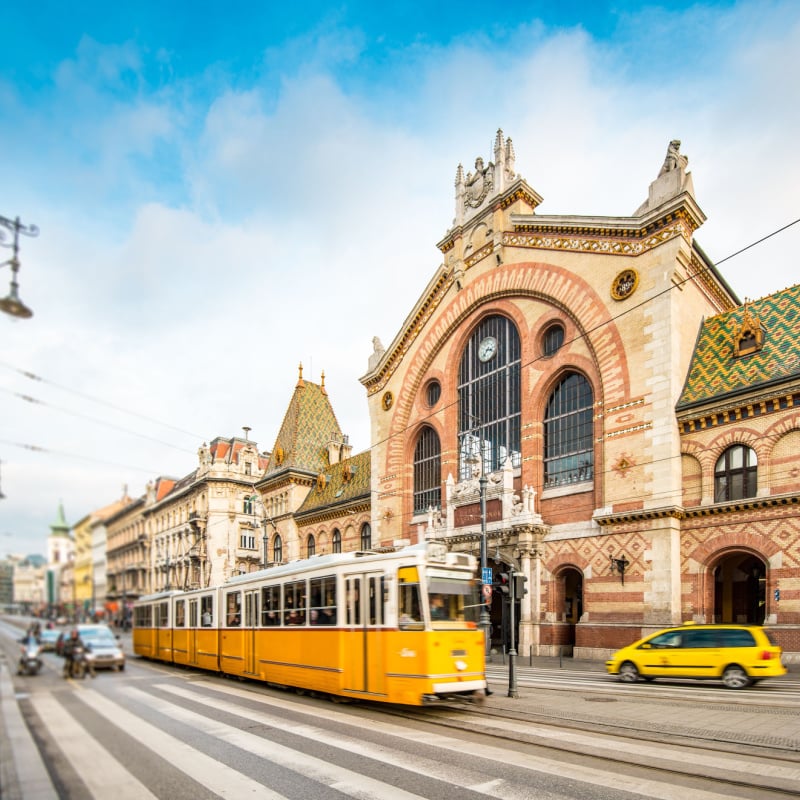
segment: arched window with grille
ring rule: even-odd
[[[414,513],[426,513],[431,506],[436,509],[441,508],[441,446],[439,436],[433,428],[425,426],[422,430],[417,441],[414,454]]]
[[[314,555],[316,551],[315,548],[315,539],[313,534],[309,534],[307,538],[307,556],[310,557]]]
[[[364,523],[361,528],[361,550],[364,551],[371,550],[372,546],[371,527],[369,523]]]
[[[341,533],[339,529],[334,529],[332,539],[332,553],[342,553],[342,540]]]
[[[551,394],[547,404],[544,421],[544,488],[589,481],[593,478],[593,391],[585,376],[573,372],[568,374],[560,381]]]
[[[459,469],[460,481],[471,477],[475,471],[487,473],[500,469],[510,457],[513,468],[521,466],[521,390],[520,386],[521,350],[519,334],[513,322],[505,317],[495,315],[482,320],[472,334],[462,354],[459,370],[458,392],[459,402]]]
[[[737,444],[726,449],[717,461],[715,468],[714,483],[715,502],[724,502],[753,497],[757,494],[757,457],[755,451],[745,445]]]
[[[281,563],[283,559],[282,552],[282,539],[280,535],[276,534],[273,540],[273,561],[276,563]]]

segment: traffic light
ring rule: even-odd
[[[497,585],[501,594],[505,595],[509,595],[510,591],[510,577],[509,573],[499,573],[498,578],[498,583]]]
[[[513,596],[517,599],[522,599],[527,593],[526,585],[528,578],[522,573],[513,573],[514,588]]]

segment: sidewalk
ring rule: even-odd
[[[775,695],[776,705],[754,705],[746,690],[726,690],[718,684],[697,682],[698,687],[718,687],[711,698],[706,692],[694,703],[677,702],[671,697],[645,696],[632,685],[630,694],[598,692],[595,686],[543,689],[518,685],[525,677],[535,677],[537,669],[591,672],[599,677],[607,675],[603,662],[541,657],[533,657],[533,667],[517,662],[516,669],[518,698],[508,697],[508,681],[505,675],[501,678],[490,676],[489,684],[492,694],[486,701],[486,709],[520,714],[520,719],[554,720],[588,732],[594,729],[625,728],[634,739],[637,734],[666,741],[688,737],[722,745],[769,747],[796,754],[800,762],[800,701]],[[786,676],[769,679],[769,683],[778,683],[782,680],[797,682],[800,666],[794,663]],[[487,665],[492,672],[509,667],[497,657]]]

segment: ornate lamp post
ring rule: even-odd
[[[38,236],[40,230],[34,225],[23,226],[18,216],[14,221],[0,216],[0,227],[5,228],[13,233],[13,242],[9,245],[3,243],[3,246],[12,248],[12,258],[0,264],[0,266],[10,265],[12,272],[9,295],[0,300],[0,309],[6,313],[19,318],[29,318],[34,314],[20,299],[18,293],[18,283],[16,279],[20,266],[18,256],[18,241],[20,233],[33,237]],[[0,229],[0,240],[5,239],[5,234]]]

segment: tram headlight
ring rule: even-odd
[[[455,662],[455,666],[457,670],[462,671],[466,670],[468,666],[466,662],[462,660],[459,660]]]

